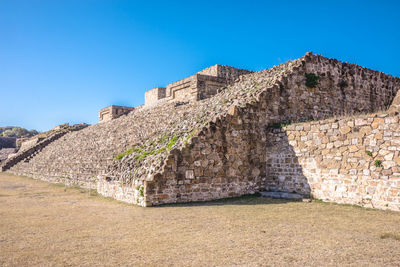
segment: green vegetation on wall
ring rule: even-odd
[[[306,83],[305,83],[307,87],[311,88],[315,88],[318,85],[320,77],[317,75],[313,73],[306,73],[305,75],[306,79]]]

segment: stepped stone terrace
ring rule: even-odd
[[[2,164],[2,170],[47,181],[96,189],[100,194],[130,203],[145,206],[217,199],[261,192],[280,192],[272,195],[286,195],[296,193],[304,197],[311,196],[322,200],[383,209],[400,210],[400,146],[399,99],[400,79],[383,73],[318,55],[308,53],[301,58],[258,72],[252,72],[216,65],[162,88],[156,88],[147,92],[145,105],[137,107],[124,116],[86,127],[67,128],[34,145],[41,149],[26,149],[29,153],[20,152]]]
[[[178,102],[196,101],[211,97],[216,94],[221,89],[231,84],[242,75],[252,73],[252,71],[226,66],[219,65],[217,64],[200,71],[191,76],[167,85],[166,87],[157,87],[145,92],[145,107],[149,107],[173,101]],[[130,107],[116,106],[109,106],[99,111],[99,122],[106,121],[117,118],[130,112],[135,108]]]

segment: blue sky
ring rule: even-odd
[[[211,65],[220,64],[255,70],[260,70],[301,56],[308,51],[371,68],[400,77],[400,1],[206,1],[182,1],[54,0],[45,1],[35,0],[0,0],[0,126],[14,125],[43,131],[65,122],[75,123],[84,122],[92,124],[97,122],[99,109],[112,104],[134,106],[142,104],[146,90],[181,79]]]

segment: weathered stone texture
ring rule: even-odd
[[[268,136],[268,142],[266,151],[267,167],[267,175],[271,180],[267,189],[289,192],[308,193],[319,199],[340,203],[355,204],[375,208],[400,210],[400,132],[399,115],[392,115],[381,113],[352,118],[335,119],[290,125],[280,130],[272,131]]]
[[[218,65],[214,65],[184,79],[168,84],[166,88],[158,87],[150,90],[145,93],[145,106],[153,106],[158,104],[162,104],[166,101],[176,101],[181,102],[196,101],[208,98],[214,96],[220,90],[230,84],[231,84],[242,75],[252,73],[252,71],[234,68],[233,67]],[[164,99],[165,101],[159,101]]]
[[[99,113],[99,122],[104,122],[120,117],[120,116],[128,114],[131,111],[135,109],[132,107],[120,106],[112,105],[110,106],[109,106],[100,110]]]
[[[17,138],[13,137],[1,137],[0,135],[0,149],[7,148],[16,148],[16,142]]]
[[[179,202],[200,201],[241,195],[264,190],[292,190],[305,195],[315,190],[314,181],[308,180],[318,162],[309,158],[303,163],[296,153],[298,148],[303,154],[315,139],[310,138],[311,125],[297,125],[293,131],[305,132],[299,136],[300,146],[296,135],[288,135],[286,140],[281,130],[274,130],[282,122],[326,119],[334,116],[347,115],[384,110],[388,108],[400,86],[400,79],[354,65],[316,55],[308,54],[302,58],[256,73],[240,76],[238,81],[220,91],[213,97],[180,105],[167,102],[154,108],[145,108],[136,110],[115,120],[92,126],[75,133],[70,133],[45,148],[26,165],[19,163],[11,171],[51,181],[77,182],[89,187],[97,188],[100,193],[125,201],[145,206]],[[344,136],[331,139],[330,135],[318,137],[319,142],[330,149],[346,146],[350,153],[356,153],[361,139],[351,135],[356,128],[367,136],[370,127],[380,124],[379,120],[370,122],[362,117],[346,125],[332,122],[332,129]],[[330,175],[336,175],[340,168],[332,163],[349,160],[335,154],[332,161],[326,162],[326,169]],[[396,154],[386,153],[382,173],[390,177],[387,170],[394,167]],[[319,76],[318,84],[312,88],[306,87],[306,76],[309,72]],[[388,142],[390,135],[395,135],[394,131],[384,130],[376,136]],[[194,97],[199,91],[187,91],[191,94],[182,98]],[[176,91],[179,86],[186,88],[185,81],[181,81],[172,92]],[[328,125],[322,125],[320,131],[328,130]],[[331,151],[321,151],[321,155],[330,155]],[[337,192],[330,187],[323,192]],[[316,197],[324,195],[316,191]],[[205,74],[195,74],[198,78]],[[395,209],[393,203],[388,208]],[[217,70],[209,69],[210,73]]]
[[[49,131],[42,133],[30,138],[22,143],[17,153],[12,154],[8,155],[8,158],[1,163],[0,167],[0,171],[5,171],[11,168],[17,164],[21,165],[28,162],[40,152],[47,146],[56,140],[68,133],[74,131],[78,131],[88,126],[88,125],[83,123],[70,126],[67,124],[60,125]],[[18,173],[21,175],[27,175],[22,173]],[[16,168],[17,173],[18,172],[18,168]],[[26,172],[26,170],[23,171]]]
[[[8,158],[8,156],[14,153],[15,153],[16,149],[17,148],[1,148],[0,151],[0,163]]]
[[[165,98],[166,96],[166,88],[162,87],[157,87],[145,92],[145,106],[151,106],[157,104],[159,100]]]
[[[191,140],[191,144],[183,148],[172,150],[163,164],[155,162],[151,157],[146,160],[157,166],[161,164],[162,168],[152,172],[144,171],[140,173],[140,161],[134,163],[135,153],[121,165],[130,167],[117,169],[112,175],[118,179],[135,181],[143,179],[148,180],[146,184],[146,204],[151,205],[165,203],[207,200],[240,195],[266,189],[271,189],[275,186],[274,173],[267,172],[266,148],[268,143],[269,128],[274,122],[287,121],[297,121],[307,119],[319,119],[344,114],[386,109],[399,86],[398,80],[357,66],[310,55],[302,59],[272,70],[242,77],[242,81],[229,88],[214,98],[205,101],[201,106],[210,113],[206,115],[209,122],[205,128],[198,125],[181,125],[186,131],[199,130]],[[293,159],[280,158],[284,162],[290,159],[288,172],[295,174],[296,179],[286,182],[303,189],[301,193],[306,194],[310,193],[310,188],[297,162]],[[321,78],[320,85],[312,89],[305,87],[305,73],[316,72]],[[376,83],[388,84],[384,96],[363,98],[369,94]],[[338,85],[340,80],[351,74],[359,73],[360,77],[353,78],[354,83],[347,82],[349,89],[345,89]],[[329,73],[342,76],[333,78]],[[348,91],[349,96],[339,98]],[[379,74],[375,77],[369,74]],[[189,109],[195,111],[194,106]]]

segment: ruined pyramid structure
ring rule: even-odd
[[[396,97],[400,84],[400,79],[383,73],[318,55],[308,53],[301,58],[258,72],[241,74],[205,98],[171,100],[137,108],[114,119],[68,132],[37,148],[38,144],[32,144],[30,152],[21,151],[17,153],[18,160],[11,158],[3,164],[3,171],[56,183],[74,184],[95,189],[101,194],[118,200],[143,206],[218,199],[266,191],[299,194],[329,201],[396,210],[400,210],[400,139],[398,105],[400,96]]]

